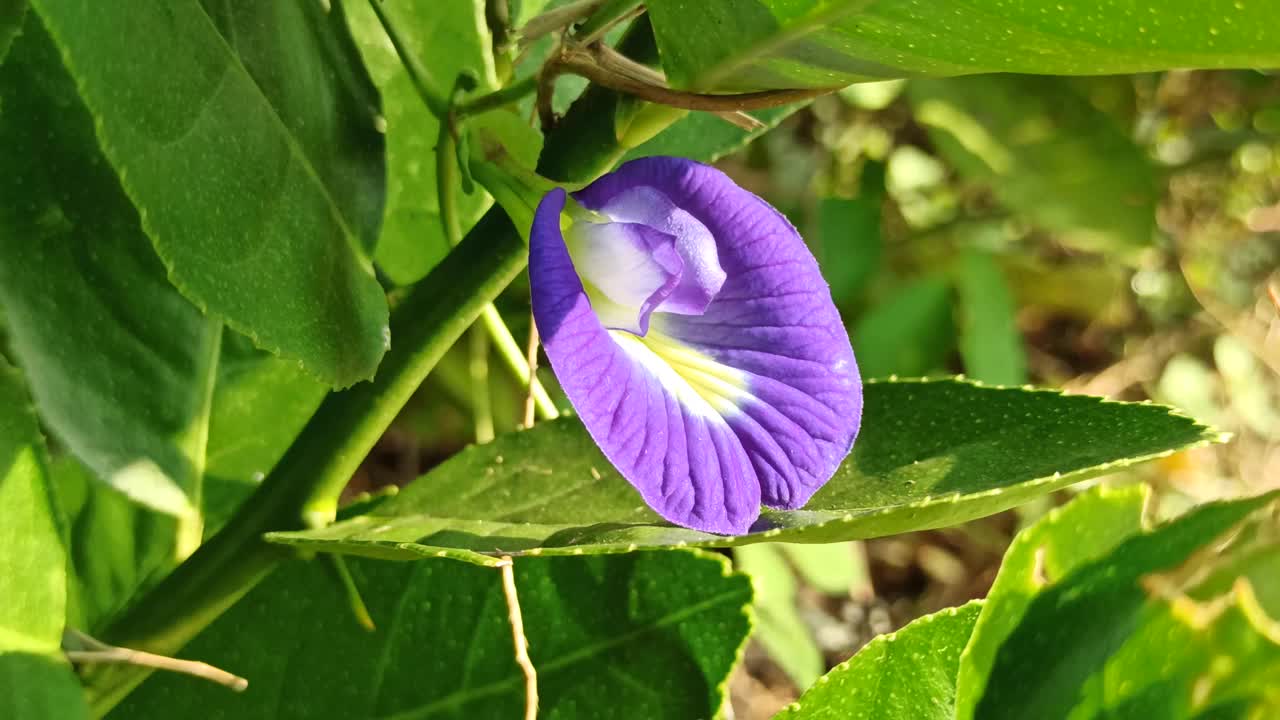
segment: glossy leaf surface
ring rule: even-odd
[[[307,549],[406,559],[438,555],[491,564],[501,554],[571,554],[624,552],[640,548],[689,545],[722,546],[765,541],[824,542],[872,537],[953,524],[994,513],[1090,476],[1214,440],[1217,434],[1160,406],[1117,403],[1047,391],[989,388],[957,381],[870,382],[866,388],[863,429],[851,456],[805,508],[790,512],[766,511],[750,534],[734,537],[712,535],[661,524],[630,486],[608,464],[575,418],[560,419],[466,450],[418,480],[370,514],[314,531],[270,534],[269,539]]]
[[[875,638],[850,659],[830,671],[795,703],[775,716],[776,720],[952,720],[954,707],[956,667],[982,605],[979,600],[957,608],[952,608],[919,618],[896,632]]]
[[[66,561],[63,532],[48,475],[48,461],[34,412],[17,371],[0,358],[0,505],[6,516],[0,527],[0,574],[5,584],[5,601],[0,603],[0,716],[36,720],[74,720],[88,715],[76,676],[59,651],[66,617]]]
[[[387,306],[368,257],[376,238],[382,195],[382,140],[375,128],[378,95],[363,72],[338,5],[327,13],[320,3],[182,2],[137,5],[74,0],[40,0],[32,5],[52,37],[94,119],[102,149],[174,282],[186,297],[267,349],[301,362],[312,374],[337,387],[371,377],[386,347]]]
[[[1274,27],[1274,8],[1267,2],[1224,0],[1172,0],[1163,3],[1127,2],[1105,5],[1037,0],[947,0],[940,2],[902,2],[895,0],[726,0],[712,4],[686,0],[649,0],[648,5],[667,75],[679,87],[740,91],[800,87],[838,87],[861,81],[923,75],[944,76],[1002,72],[1037,74],[1090,75],[1139,72],[1173,68],[1274,67],[1280,64]]]
[[[357,561],[350,567],[378,630],[370,634],[355,624],[338,587],[318,563],[297,563],[280,570],[196,638],[185,651],[248,677],[250,685],[243,694],[173,675],[155,675],[110,715],[111,719],[172,715],[231,720],[370,717],[396,719],[521,717],[524,704],[524,680],[514,661],[511,634],[498,571],[442,561],[403,564]],[[610,558],[570,558],[516,561],[515,574],[531,657],[539,673],[540,717],[595,717],[595,709],[607,707],[616,718],[712,717],[725,698],[723,685],[749,629],[750,584],[745,576],[729,573],[724,559],[688,552],[639,554]]]

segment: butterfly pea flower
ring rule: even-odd
[[[799,509],[831,476],[850,450],[860,424],[863,391],[850,341],[815,260],[794,227],[775,209],[712,167],[681,158],[655,157],[631,161],[571,196],[559,188],[544,195],[531,228],[529,272],[534,316],[547,356],[565,392],[595,443],[656,513],[675,524],[712,533],[737,534],[749,531],[763,507]]]

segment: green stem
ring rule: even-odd
[[[528,248],[500,210],[488,212],[464,241],[404,297],[391,316],[392,348],[385,356],[374,380],[328,396],[273,471],[226,526],[112,624],[102,636],[112,644],[172,656],[281,562],[293,554],[263,541],[262,534],[274,530],[301,529],[310,525],[303,517],[332,518],[336,498],[359,465],[438,360],[474,322],[484,308],[525,267]],[[84,677],[95,715],[103,716],[151,672],[143,667],[103,666],[90,669]]]
[[[545,389],[531,372],[523,353],[496,308],[491,303],[483,309],[484,329],[488,333],[508,367],[519,382],[526,386],[533,381],[535,401],[544,420],[558,417],[558,410]],[[438,205],[445,236],[451,246],[457,245],[460,231],[456,208],[456,169],[451,135],[447,130],[447,123],[442,122],[437,147],[437,173]],[[491,417],[488,421],[487,432],[484,422],[488,409],[487,384],[483,390],[485,408],[475,404],[481,401],[481,389],[473,388],[472,404],[475,415],[478,442],[486,442],[493,437]],[[480,359],[474,356],[480,346],[479,341],[473,340],[471,361],[473,375],[478,372]],[[519,223],[527,222],[523,216],[513,215]],[[487,361],[483,373],[487,378]]]
[[[449,115],[441,117],[436,148],[436,171],[438,207],[444,235],[450,247],[454,247],[461,241],[461,228],[457,213],[458,167],[456,159],[456,150],[451,132]]]
[[[524,387],[528,387],[532,379],[532,392],[539,415],[543,420],[554,419],[559,416],[559,410],[545,388],[535,375],[531,375],[529,365],[524,352],[494,306],[490,304],[485,307],[482,313],[482,320],[495,344],[495,348],[508,367]]]
[[[477,114],[515,102],[535,91],[537,87],[537,76],[532,75],[494,92],[460,103],[455,109],[455,114],[459,118]]]
[[[477,325],[468,330],[469,344],[469,374],[475,441],[479,444],[484,444],[493,440],[495,433],[489,388],[488,361],[489,342],[484,328]]]
[[[443,91],[431,86],[430,74],[410,50],[394,22],[386,13],[382,6],[382,0],[369,0],[372,8],[397,53],[417,92],[432,114],[443,121],[448,112],[448,103],[444,100]]]
[[[457,212],[458,166],[456,159],[456,150],[450,128],[452,114],[441,119],[436,149],[436,172],[439,213],[445,237],[451,247],[455,247],[461,240],[461,229]],[[488,365],[488,344],[483,328],[474,325],[469,332],[469,361],[468,365],[475,441],[482,444],[491,441],[495,434],[489,390]]]
[[[220,319],[208,317],[203,328],[203,347],[197,374],[204,382],[199,388],[199,401],[193,422],[178,440],[178,444],[184,451],[190,465],[190,478],[187,490],[189,502],[195,512],[177,519],[174,558],[180,562],[190,556],[203,541],[204,519],[200,510],[203,506],[203,483],[207,462],[207,447],[213,395],[217,379],[223,329],[223,324]]]
[[[371,632],[376,631],[376,626],[369,613],[365,603],[347,565],[345,555],[329,554],[322,557],[346,597],[348,605],[356,622],[365,630]]]

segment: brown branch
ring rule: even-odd
[[[605,45],[594,46],[590,51],[603,69],[631,79],[637,82],[663,88],[670,88],[666,75],[648,66],[630,59],[613,48]],[[721,111],[712,113],[729,123],[749,132],[765,128],[766,124],[742,111]]]
[[[524,412],[524,428],[531,428],[535,420],[535,387],[538,382],[536,375],[538,354],[539,338],[538,331],[535,319],[530,317],[530,328],[526,353],[526,362],[529,369],[530,380],[528,393],[526,397]]]
[[[635,77],[611,71],[600,63],[600,53],[596,49],[563,46],[560,55],[550,63],[563,72],[571,72],[607,88],[634,95],[648,101],[682,109],[715,112],[732,112],[756,110],[781,106],[831,93],[840,88],[772,90],[734,94],[706,94],[676,90],[645,82]]]
[[[508,607],[508,618],[512,630],[515,658],[525,677],[526,685],[526,693],[525,720],[536,720],[538,707],[538,690],[536,670],[528,654],[528,643],[525,635],[521,611],[514,576],[513,561],[510,556],[503,556],[498,565],[501,572],[504,596]]]
[[[585,18],[591,14],[603,4],[605,0],[579,0],[563,6],[550,10],[531,19],[519,30],[521,44],[526,46],[543,36],[565,28]]]
[[[837,87],[810,89],[773,90],[734,94],[710,94],[675,90],[666,86],[665,78],[656,71],[625,59],[617,53],[598,44],[590,47],[562,44],[543,67],[539,77],[537,110],[544,129],[554,126],[555,117],[551,102],[555,79],[565,73],[575,74],[603,87],[634,96],[649,102],[682,109],[717,113],[741,114],[746,111],[777,107],[810,99],[836,91]],[[727,120],[747,130],[759,129],[759,120],[743,115]]]
[[[248,687],[248,680],[203,662],[179,659],[132,649],[108,645],[74,629],[68,628],[64,630],[63,643],[64,654],[71,663],[78,665],[103,664],[123,664],[146,667],[189,675],[222,685],[236,692],[242,692]]]

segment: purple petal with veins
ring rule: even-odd
[[[817,264],[797,232],[781,214],[714,168],[680,158],[645,158],[629,162],[575,194],[571,204],[563,190],[549,192],[537,209],[530,239],[530,280],[534,315],[547,355],[565,392],[605,455],[661,517],[683,526],[726,535],[747,532],[759,516],[761,506],[798,509],[829,479],[851,448],[859,427],[862,402],[861,383],[848,337]]]

